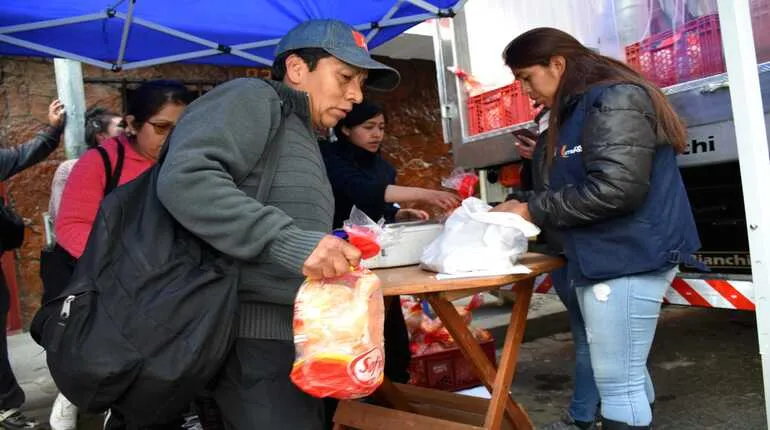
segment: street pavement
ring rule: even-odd
[[[761,369],[754,313],[722,310],[668,306],[663,311],[649,365],[656,388],[655,430],[754,430],[766,428]],[[539,426],[556,419],[568,403],[572,388],[572,342],[563,308],[555,297],[536,295],[530,316],[526,342],[522,345],[516,377],[512,390],[515,399],[527,408],[535,424]],[[45,354],[25,333],[8,337],[12,366],[20,383],[27,394],[26,413],[43,421],[47,420],[56,391],[45,364]],[[487,304],[473,315],[475,324],[492,329],[500,344],[502,339],[502,325],[508,321],[510,306],[498,304],[488,295]],[[95,430],[100,428],[101,417],[91,416],[82,418],[79,430]]]

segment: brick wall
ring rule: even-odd
[[[448,146],[441,143],[441,127],[434,64],[428,61],[405,61],[384,59],[402,72],[402,85],[393,93],[372,93],[371,97],[384,105],[387,110],[389,119],[387,140],[384,146],[384,154],[397,167],[399,184],[434,187],[440,187],[440,179],[452,169],[452,160]],[[9,147],[25,142],[43,127],[47,114],[47,105],[57,96],[52,60],[41,59],[0,57],[0,146]],[[38,276],[40,250],[44,242],[44,231],[41,214],[47,210],[51,179],[58,164],[65,158],[62,145],[49,159],[7,181],[7,190],[28,226],[25,244],[17,253],[17,276],[23,323],[27,325],[39,305],[41,290],[41,283]],[[214,81],[219,82],[253,73],[253,69],[196,65],[165,65],[117,74],[112,72],[87,66],[83,68],[84,78],[150,79],[156,78]],[[85,84],[87,106],[98,104],[119,112],[122,108],[120,84]]]

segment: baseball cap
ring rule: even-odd
[[[374,60],[369,53],[365,37],[351,26],[341,21],[335,20],[308,20],[298,25],[288,32],[279,42],[276,49],[276,57],[288,51],[306,48],[320,48],[342,61],[353,66],[370,71],[366,83],[368,87],[381,90],[392,90],[400,83],[400,75],[396,70],[384,64]]]

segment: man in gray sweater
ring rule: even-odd
[[[305,277],[331,277],[343,274],[359,263],[360,251],[331,234],[335,202],[314,132],[332,127],[363,99],[363,85],[390,90],[399,83],[398,72],[370,58],[364,36],[345,23],[331,20],[311,20],[294,27],[279,43],[273,68],[273,83],[247,78],[224,83],[190,105],[172,133],[169,151],[160,172],[157,192],[163,204],[182,225],[220,251],[241,261],[239,324],[235,346],[215,386],[214,395],[229,429],[248,430],[259,428],[311,430],[324,428],[324,402],[299,391],[288,378],[294,358],[292,322],[294,297]],[[259,162],[269,145],[277,145],[279,155],[271,187],[265,202],[254,199],[264,168]]]

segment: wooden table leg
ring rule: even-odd
[[[492,365],[456,310],[450,302],[439,295],[425,295],[429,302],[447,329],[470,362],[482,381],[492,394],[490,406],[485,422],[485,428],[492,430],[498,430],[502,423],[503,411],[507,412],[517,429],[522,430],[529,430],[533,428],[533,424],[522,407],[511,399],[509,390],[515,371],[518,354],[518,349],[523,337],[532,290],[534,280],[520,282],[515,288],[518,294],[512,310],[511,321],[507,330],[503,353],[498,369]]]
[[[512,410],[507,403],[512,402],[509,391],[515,372],[518,360],[519,348],[522,342],[526,325],[529,306],[533,292],[534,280],[519,283],[515,288],[517,295],[513,306],[510,323],[507,330],[503,350],[493,386],[498,389],[491,394],[490,407],[485,420],[485,427],[491,429],[498,429],[502,423],[503,410],[506,408],[513,413],[511,417],[517,429],[532,429],[534,426],[527,414],[519,405],[514,403],[517,407]]]
[[[387,378],[385,378],[382,384],[375,392],[373,396],[377,402],[391,408],[407,412],[415,412],[415,410],[400,390]]]
[[[376,401],[388,407],[408,412],[414,412],[414,409],[403,394],[400,391],[387,377],[385,377],[382,384],[375,392],[373,396]],[[400,303],[391,296],[384,297],[385,313],[387,315],[390,306],[400,306]]]

